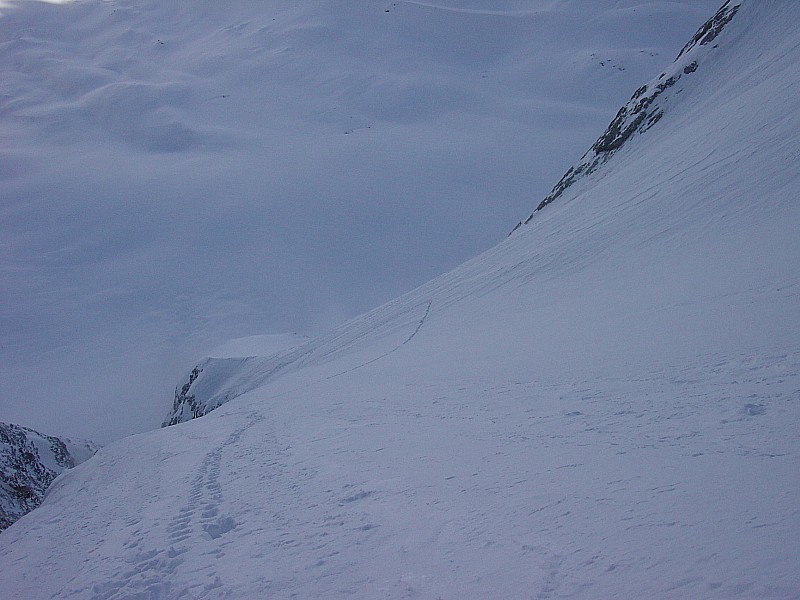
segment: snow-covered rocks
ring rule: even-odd
[[[578,180],[595,172],[635,135],[643,133],[652,127],[661,119],[671,103],[672,97],[683,92],[682,85],[677,85],[683,77],[695,73],[704,61],[708,53],[716,49],[717,45],[709,46],[735,16],[742,2],[727,0],[716,14],[706,22],[683,48],[672,65],[653,80],[637,89],[629,101],[619,111],[606,130],[576,164],[569,169],[528,218],[516,226],[514,230],[531,221],[537,212],[558,198]]]
[[[210,357],[205,358],[192,369],[175,389],[173,405],[163,422],[162,428],[202,416],[252,388],[254,383],[246,377],[247,384],[237,385],[243,371],[248,371],[257,363],[265,374],[259,381],[263,383],[281,374],[306,354],[304,350],[296,350],[310,341],[307,337],[294,334],[256,335],[232,340],[215,349]]]
[[[64,470],[72,468],[91,457],[98,449],[92,443],[84,440],[61,439],[57,437],[45,435],[31,429],[12,424],[0,423],[0,530],[5,529],[22,516],[40,505],[47,489],[54,479]]]

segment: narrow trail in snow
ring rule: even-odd
[[[410,342],[419,332],[423,326],[430,312],[433,300],[429,300],[424,304],[427,304],[426,309],[415,329],[407,339],[390,350],[374,358],[359,365],[335,374],[328,376],[323,380],[329,380],[352,372],[374,363],[392,354]]]
[[[197,535],[198,525],[207,541],[213,542],[235,529],[237,524],[233,517],[221,513],[221,505],[224,498],[223,489],[219,481],[223,454],[228,447],[235,445],[246,431],[265,417],[254,412],[249,415],[248,421],[233,432],[220,444],[207,453],[192,481],[187,502],[169,520],[166,530],[168,543],[162,547],[136,552],[129,568],[102,585],[93,587],[93,598],[100,600],[117,600],[134,597],[159,597],[177,593],[188,593],[193,597],[206,597],[223,584],[218,576],[209,582],[199,582],[190,589],[176,591],[171,582],[176,571],[185,561],[185,556],[192,548],[182,543]],[[207,554],[217,560],[225,555],[221,547],[216,546]],[[137,549],[143,541],[140,537],[129,540],[126,546],[131,549]]]
[[[220,505],[223,499],[222,488],[218,481],[221,467],[222,454],[227,447],[236,444],[245,431],[264,418],[260,414],[252,413],[248,422],[236,430],[219,446],[215,448],[206,455],[193,481],[189,498],[187,503],[173,519],[169,531],[171,539],[176,542],[182,541],[190,536],[194,516],[199,511],[199,522],[201,527],[211,539],[217,539],[235,528],[235,522],[231,517],[220,514]]]

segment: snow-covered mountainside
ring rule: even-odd
[[[180,374],[222,341],[256,333],[295,331],[318,335],[429,280],[494,245],[584,150],[637,85],[657,74],[722,0],[313,0],[197,0],[0,0],[0,420],[104,442],[158,427],[165,415],[164,402]]]
[[[54,479],[64,470],[72,468],[90,458],[98,449],[92,443],[84,440],[61,439],[57,437],[45,435],[31,429],[11,424],[0,423],[0,531],[6,528],[21,517],[41,504],[47,489]]]
[[[685,89],[681,78],[697,72],[701,63],[705,62],[709,52],[719,47],[710,45],[735,15],[741,2],[728,0],[698,31],[682,49],[674,63],[654,80],[638,88],[628,103],[621,108],[606,130],[575,166],[571,167],[549,194],[526,220],[517,224],[514,231],[534,218],[535,213],[559,197],[578,180],[593,173],[630,139],[636,134],[644,133],[661,119],[668,108]],[[210,358],[197,365],[176,388],[173,406],[162,425],[167,426],[204,415],[222,404],[299,366],[307,365],[310,358],[327,360],[326,342],[324,338],[321,342],[311,340],[306,344],[260,359],[253,357],[219,360]],[[348,335],[346,327],[335,333],[331,349],[340,350]],[[363,332],[357,332],[353,339],[360,339]]]
[[[194,367],[185,377],[181,385],[176,387],[173,405],[162,426],[174,425],[207,414],[230,400],[298,369],[329,362],[358,347],[377,339],[386,344],[389,339],[390,347],[376,356],[370,356],[364,364],[368,364],[391,354],[410,341],[423,325],[432,305],[432,301],[421,301],[410,308],[405,306],[399,311],[395,310],[392,303],[373,312],[369,318],[362,318],[342,325],[327,335],[298,344],[290,344],[278,351],[271,345],[258,355],[243,357],[207,358]]]
[[[684,47],[673,64],[655,79],[636,90],[629,102],[621,108],[606,130],[575,166],[571,167],[536,209],[540,210],[558,197],[577,180],[594,172],[635,134],[645,132],[661,119],[672,95],[680,94],[683,90],[682,86],[675,87],[682,77],[696,72],[703,57],[711,47],[705,48],[734,16],[741,2],[732,3],[728,0],[713,17],[707,21]],[[304,365],[312,354],[318,358],[327,354],[318,350],[319,342],[310,339],[304,346],[298,345],[263,358],[254,356],[205,359],[190,371],[175,390],[173,406],[161,426],[168,426],[202,416],[246,392],[284,374],[295,367]],[[342,349],[342,332],[336,332],[333,350]],[[535,212],[523,222],[517,224],[514,231],[534,218]],[[354,338],[361,339],[361,331]]]
[[[662,118],[644,135],[633,135],[601,166],[500,245],[395,300],[293,349],[242,359],[218,379],[209,367],[194,382],[238,395],[203,417],[118,441],[55,481],[42,505],[0,534],[0,590],[15,598],[581,598],[796,598],[800,593],[800,397],[800,174],[795,166],[800,152],[800,3],[745,0],[714,40],[696,73],[683,77]]]
[[[579,179],[593,173],[632,137],[645,132],[659,121],[675,97],[683,91],[682,78],[697,72],[709,52],[719,46],[709,46],[735,15],[741,2],[727,0],[716,14],[706,22],[683,48],[672,65],[655,79],[636,90],[628,103],[621,108],[606,130],[583,156],[577,164],[570,168],[526,220],[517,224],[514,231],[534,218],[535,213],[554,201]]]

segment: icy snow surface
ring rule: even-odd
[[[57,4],[4,1],[0,13],[0,419],[60,435],[86,437],[102,442],[159,426],[172,387],[187,367],[225,340],[254,334],[293,331],[315,335],[413,288],[497,243],[586,148],[635,88],[669,62],[720,0],[643,1],[639,0],[443,0],[431,3],[381,0],[112,0],[86,0]]]
[[[117,441],[56,481],[43,505],[0,535],[0,591],[14,598],[670,598],[797,598],[800,593],[800,223],[800,106],[800,3],[747,1],[716,40],[700,70],[684,78],[665,117],[503,243],[435,280],[312,341],[302,363],[272,379],[257,367],[239,369],[237,384],[251,389],[202,418]]]

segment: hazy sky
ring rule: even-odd
[[[10,3],[0,19],[0,326],[0,419],[63,435],[89,436],[100,442],[158,426],[169,405],[173,386],[210,348],[231,337],[292,331],[312,335],[404,292],[492,246],[533,209],[571,163],[590,145],[634,89],[672,61],[682,45],[717,7],[718,1],[652,2],[600,1],[443,0],[437,3],[359,1],[186,3],[175,0],[91,0],[68,4]]]

